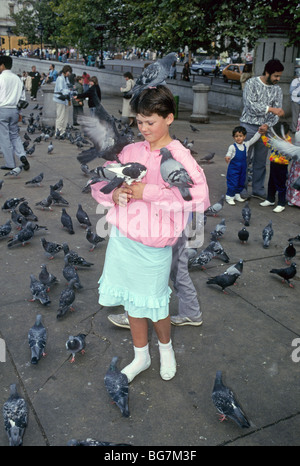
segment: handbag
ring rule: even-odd
[[[26,100],[20,99],[17,105],[18,110],[25,109],[27,108],[29,104]]]
[[[128,91],[123,93],[123,98],[126,99],[131,99],[133,94],[132,95],[132,91]]]

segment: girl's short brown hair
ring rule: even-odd
[[[173,95],[170,90],[165,85],[159,85],[155,87],[150,87],[142,91],[141,94],[131,100],[131,106],[134,112],[142,115],[149,116],[153,114],[157,114],[165,119],[169,114],[175,114],[176,108],[175,101]]]

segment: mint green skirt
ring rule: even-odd
[[[146,246],[141,243],[129,239],[121,234],[117,228],[113,227],[107,247],[104,266],[102,274],[99,280],[99,303],[104,306],[114,306],[123,305],[129,316],[139,318],[149,318],[154,322],[166,318],[169,314],[169,302],[171,293],[171,289],[168,285],[172,258],[172,247],[168,246],[163,248],[158,248]]]

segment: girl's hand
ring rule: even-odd
[[[124,185],[119,188],[116,188],[113,192],[112,198],[115,203],[116,204],[122,207],[125,207],[132,197],[132,190],[128,187],[125,185]]]
[[[146,185],[147,184],[139,182],[135,182],[130,185],[130,188],[132,195],[131,197],[134,199],[138,199],[142,200],[143,198],[143,192]]]
[[[230,162],[230,158],[231,157],[227,156],[225,158],[226,163],[228,164]]]

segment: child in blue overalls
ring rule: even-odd
[[[262,136],[258,131],[250,140],[245,142],[247,132],[245,128],[241,126],[238,126],[233,129],[232,135],[235,141],[234,143],[229,146],[225,159],[228,164],[227,177],[227,183],[226,202],[231,205],[235,205],[235,200],[243,203],[246,199],[242,198],[240,194],[243,190],[245,186],[247,171],[247,154],[249,147],[257,141]]]

